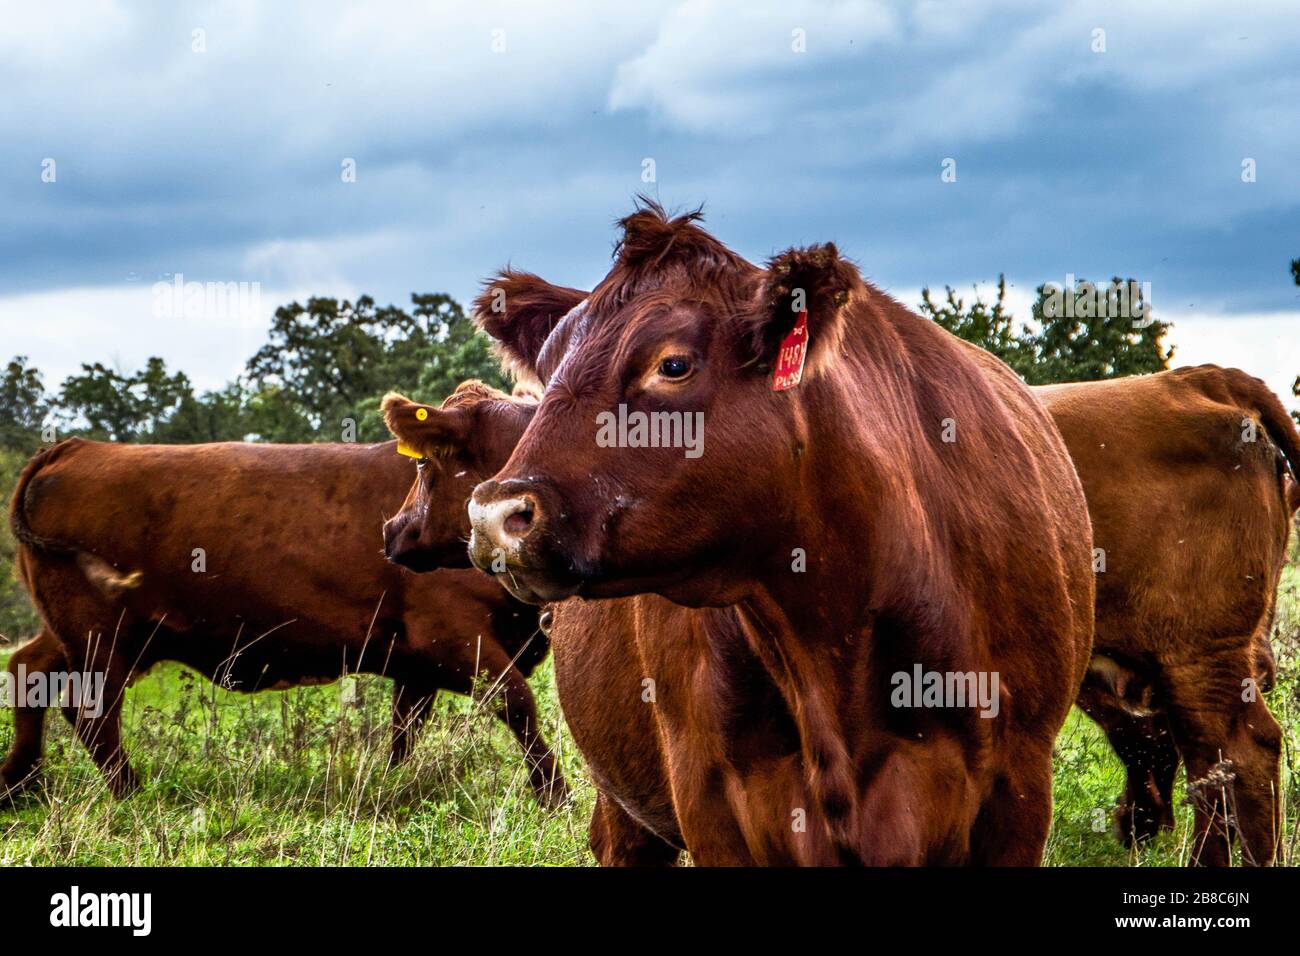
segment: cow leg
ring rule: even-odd
[[[126,690],[128,669],[118,654],[100,653],[82,671],[93,676],[97,669],[97,662],[107,658],[107,663],[102,665],[103,685],[99,699],[93,702],[93,706],[84,706],[92,702],[84,700],[64,710],[65,716],[72,723],[75,733],[104,775],[110,791],[117,798],[127,797],[138,788],[139,782],[122,747],[120,721]]]
[[[1233,786],[1235,818],[1242,859],[1246,865],[1270,866],[1276,861],[1281,845],[1281,793],[1280,768],[1283,734],[1280,726],[1262,699],[1257,696],[1237,713],[1229,743],[1229,752],[1235,755],[1233,767],[1238,777]]]
[[[495,713],[511,730],[523,750],[528,763],[530,784],[540,803],[545,807],[554,809],[564,805],[568,798],[568,789],[557,760],[541,734],[535,700],[527,681],[513,665],[509,665],[501,676],[495,699]]]
[[[1025,745],[1006,763],[1007,771],[995,781],[989,794],[981,805],[971,833],[969,863],[978,866],[1037,866],[1041,864],[1052,816],[1052,772],[1051,747],[1033,747]]]
[[[43,755],[43,736],[46,708],[28,706],[21,698],[24,689],[18,679],[19,668],[23,667],[24,675],[28,678],[35,675],[67,670],[62,646],[51,632],[43,628],[39,635],[12,655],[7,666],[15,696],[14,707],[14,736],[9,754],[0,772],[0,796],[15,796],[35,780]],[[49,706],[57,706],[57,701],[51,701]]]
[[[437,691],[436,687],[427,688],[395,681],[393,683],[391,765],[396,766],[408,758],[413,748],[420,729],[430,713]]]
[[[1258,694],[1245,694],[1242,679],[1254,676],[1253,650],[1249,645],[1200,660],[1166,668],[1171,725],[1187,767],[1189,793],[1195,810],[1195,826],[1190,863],[1194,865],[1223,866],[1231,863],[1230,846],[1235,834],[1240,840],[1242,862],[1251,865],[1271,865],[1275,860],[1280,832],[1280,777],[1281,729]]]
[[[1174,781],[1180,762],[1180,757],[1167,721],[1162,717],[1137,717],[1122,713],[1104,725],[1109,741],[1126,768],[1127,784],[1116,811],[1115,817],[1120,839],[1125,848],[1152,838],[1162,829],[1174,829],[1173,796]]]
[[[589,845],[600,866],[656,867],[678,865],[680,851],[637,822],[612,799],[599,790],[589,829]]]
[[[560,807],[568,798],[568,789],[555,757],[541,734],[534,696],[524,675],[515,667],[502,647],[494,641],[481,639],[459,645],[445,640],[438,644],[440,657],[433,685],[467,695],[474,691],[474,676],[485,673],[492,695],[490,703],[497,717],[508,726],[523,750],[528,764],[530,783],[540,803],[549,808]]]

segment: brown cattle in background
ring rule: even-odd
[[[1037,864],[1051,821],[1051,746],[1082,681],[1092,642],[1091,532],[1081,488],[1061,439],[1043,408],[1008,369],[870,287],[831,245],[789,250],[759,269],[737,256],[686,216],[671,219],[649,203],[626,219],[615,269],[593,291],[557,364],[541,368],[535,346],[552,317],[506,298],[502,313],[490,288],[478,302],[478,319],[517,361],[548,383],[543,400],[506,466],[471,497],[471,560],[524,600],[654,595],[698,609],[687,632],[665,629],[652,613],[634,614],[634,642],[653,680],[669,659],[689,680],[658,692],[656,709],[676,815],[687,847],[699,863]],[[706,415],[705,453],[692,459],[679,447],[611,447],[598,444],[598,415],[622,404],[635,411]],[[899,680],[919,669],[944,679],[963,674],[993,687],[988,708],[954,700],[938,707],[894,705]],[[776,392],[773,379],[800,307],[809,315],[810,345],[801,384]],[[750,716],[769,710],[776,699],[791,718],[783,733],[756,733]],[[579,614],[568,604],[556,611],[555,635]]]
[[[1269,637],[1278,582],[1285,559],[1292,510],[1288,469],[1300,469],[1300,434],[1277,398],[1263,383],[1238,370],[1206,365],[1145,376],[1034,389],[1054,418],[1075,462],[1089,503],[1098,558],[1095,658],[1078,703],[1103,726],[1126,766],[1129,782],[1117,816],[1126,843],[1173,825],[1172,788],[1181,753],[1196,811],[1191,859],[1206,864],[1227,865],[1232,835],[1224,816],[1231,813],[1245,863],[1272,863],[1281,837],[1280,728],[1258,692],[1272,686],[1273,663]]]
[[[548,641],[537,630],[537,610],[517,602],[473,570],[414,576],[382,558],[380,530],[384,518],[399,509],[411,481],[412,463],[396,453],[396,443],[289,446],[233,443],[189,446],[118,445],[70,439],[34,456],[20,478],[10,509],[23,577],[45,624],[41,635],[11,656],[8,670],[101,672],[105,678],[102,714],[63,711],[117,794],[137,785],[120,741],[119,715],[126,685],[162,660],[181,661],[227,689],[247,692],[334,681],[348,673],[379,673],[393,679],[393,758],[403,760],[439,689],[469,694],[479,673],[498,691],[490,704],[519,740],[529,762],[530,781],[541,799],[553,803],[565,794],[557,763],[540,734],[534,700],[525,677],[546,656]],[[17,707],[14,745],[3,769],[3,789],[17,789],[31,778],[41,758],[44,709]]]
[[[1119,380],[1036,390],[1060,420],[1083,479],[1098,542],[1112,541],[1098,594],[1098,645],[1131,660],[1108,635],[1145,643],[1176,624],[1192,658],[1197,648],[1219,642],[1197,604],[1203,594],[1210,608],[1226,603],[1271,608],[1272,586],[1261,589],[1247,567],[1256,560],[1237,550],[1217,555],[1222,565],[1198,560],[1186,546],[1152,554],[1145,546],[1153,533],[1147,524],[1178,512],[1189,525],[1217,535],[1232,524],[1268,528],[1275,582],[1282,558],[1274,546],[1285,540],[1275,501],[1284,492],[1295,510],[1297,484],[1279,470],[1276,446],[1261,427],[1258,446],[1240,447],[1242,418],[1252,417],[1285,434],[1286,422],[1276,416],[1277,400],[1260,393],[1258,382],[1243,373],[1210,366]],[[683,845],[657,735],[655,708],[642,699],[647,668],[632,641],[634,600],[582,602],[581,626],[561,627],[553,646],[560,695],[567,722],[586,759],[598,793],[589,836],[593,851],[602,865],[673,863]],[[1126,841],[1151,835],[1160,824],[1172,822],[1171,792],[1179,758],[1151,669],[1125,670],[1104,654],[1094,661],[1078,703],[1103,725],[1129,773],[1129,786],[1117,818]],[[388,422],[406,441],[424,446],[430,456],[454,454],[490,472],[503,465],[537,406],[514,403],[499,393],[483,394],[473,429],[450,428],[439,411],[422,423],[414,417],[415,405],[394,396],[387,401]],[[429,526],[424,535],[435,551],[460,545],[468,529],[460,487],[446,482],[442,473],[427,471],[417,483]],[[1131,469],[1111,469],[1092,433],[1109,430],[1116,414],[1127,417],[1108,445],[1127,435],[1137,442],[1123,452],[1145,479],[1134,488]],[[658,599],[638,599],[657,629],[689,633],[695,613]],[[757,733],[789,734],[790,716],[772,689],[771,707],[748,714]],[[1255,659],[1261,690],[1271,686],[1271,656],[1265,619],[1255,633]],[[555,297],[552,307],[557,319],[587,296],[577,291]],[[656,698],[673,688],[671,658],[656,673]],[[1231,498],[1195,493],[1226,474]],[[1227,665],[1224,680],[1237,684],[1241,659]],[[1211,846],[1199,862],[1224,862]],[[569,601],[543,616],[565,615]],[[765,683],[752,659],[753,683]],[[1134,507],[1146,510],[1140,521],[1131,514]],[[1151,627],[1164,614],[1165,628]]]

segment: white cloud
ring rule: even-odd
[[[98,362],[127,371],[137,370],[152,356],[162,356],[172,371],[184,371],[199,390],[218,388],[242,372],[246,360],[265,342],[270,319],[277,305],[319,294],[355,295],[351,288],[327,289],[314,285],[295,288],[259,288],[249,311],[226,306],[211,314],[188,314],[183,306],[158,315],[153,283],[143,282],[115,286],[85,287],[0,297],[0,337],[12,350],[25,355],[42,372],[47,390],[56,391],[66,377],[78,373],[82,364]]]
[[[864,0],[826,4],[796,2],[769,9],[740,0],[686,0],[665,17],[651,46],[619,67],[608,99],[611,110],[644,108],[690,130],[715,132],[736,129],[753,134],[780,128],[793,120],[788,111],[816,106],[794,94],[810,88],[799,80],[816,64],[861,55],[870,44],[895,32],[898,20],[886,4]],[[802,31],[803,52],[796,52],[796,31]]]
[[[1265,381],[1290,410],[1300,405],[1290,389],[1300,371],[1300,311],[1279,313],[1245,314],[1216,314],[1194,313],[1176,318],[1169,339],[1177,347],[1172,365],[1195,365],[1207,363],[1240,368]]]

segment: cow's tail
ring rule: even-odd
[[[1281,453],[1286,465],[1280,476],[1283,482],[1282,496],[1293,513],[1300,507],[1300,440],[1300,435],[1295,422],[1276,395],[1263,381],[1235,368],[1218,369],[1222,382],[1236,403],[1244,408],[1255,412],[1269,437]]]
[[[10,503],[10,529],[21,546],[38,555],[74,557],[78,566],[89,582],[105,595],[112,597],[139,586],[143,576],[139,570],[123,575],[106,560],[75,545],[47,537],[34,530],[29,520],[27,494],[30,483],[39,472],[79,443],[80,439],[70,438],[41,451],[32,457],[21,472]]]
[[[10,503],[10,528],[16,540],[22,545],[35,552],[58,555],[69,555],[75,553],[77,548],[41,535],[32,528],[27,513],[27,493],[31,480],[45,467],[63,455],[78,442],[75,438],[65,440],[40,451],[31,458],[21,472]]]

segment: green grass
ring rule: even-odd
[[[0,809],[0,864],[123,865],[570,865],[591,863],[586,847],[586,826],[594,797],[582,774],[579,755],[562,732],[553,693],[540,694],[541,719],[577,793],[573,808],[548,814],[533,801],[521,754],[509,732],[478,704],[457,695],[441,695],[412,758],[396,771],[388,768],[390,683],[380,678],[355,677],[355,700],[345,702],[341,684],[247,695],[223,691],[179,666],[167,664],[128,690],[124,719],[126,746],[145,786],[127,801],[109,798],[98,772],[59,714],[48,715],[45,771],[40,786],[11,809]],[[535,686],[550,687],[549,661]],[[11,726],[0,729],[0,747],[8,748]]]
[[[346,700],[340,685],[243,695],[225,692],[178,666],[161,667],[129,689],[124,721],[126,744],[145,786],[125,802],[109,799],[98,772],[57,713],[48,718],[45,772],[41,784],[14,807],[0,809],[0,865],[591,865],[585,837],[594,794],[558,712],[549,661],[533,677],[545,732],[559,755],[576,799],[568,809],[546,813],[534,803],[514,738],[478,702],[442,694],[411,761],[396,770],[387,768],[389,684],[379,678],[355,677],[355,700]],[[1126,851],[1113,836],[1108,816],[1123,786],[1123,769],[1095,725],[1075,710],[1057,742],[1055,819],[1045,861],[1058,866],[1182,865],[1187,858],[1191,809],[1179,803],[1177,829],[1137,851]],[[1280,682],[1267,701],[1286,731],[1283,785],[1289,862],[1300,849],[1300,788],[1293,772],[1300,727],[1300,569],[1292,566],[1284,579],[1274,641]],[[11,721],[0,722],[0,748],[7,750],[12,733]]]

